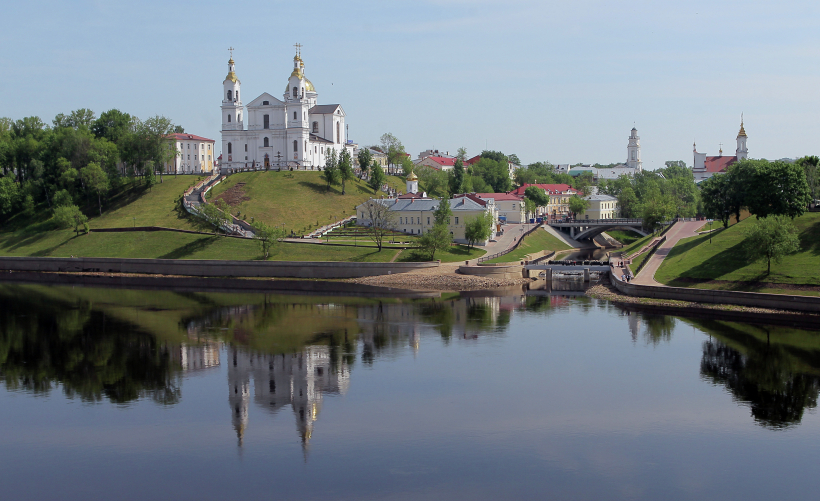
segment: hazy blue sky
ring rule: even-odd
[[[346,111],[352,141],[374,145],[384,131],[395,134],[414,157],[427,147],[454,152],[461,145],[472,155],[486,148],[517,154],[525,164],[543,159],[556,163],[625,161],[628,131],[635,125],[641,137],[644,166],[653,169],[674,158],[692,164],[691,141],[697,140],[699,151],[734,153],[741,111],[745,113],[750,156],[774,159],[820,153],[818,115],[820,100],[820,2],[721,1],[468,1],[360,2],[70,1],[24,1],[4,6],[0,83],[3,93],[0,116],[38,115],[49,124],[55,114],[86,106],[98,113],[114,107],[143,118],[162,113],[193,133],[219,140],[222,82],[227,71],[228,47],[233,46],[245,103],[265,91],[280,97],[292,68],[293,43],[302,42],[306,73],[317,88],[321,104],[341,103]]]

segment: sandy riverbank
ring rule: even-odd
[[[456,272],[460,263],[445,263],[437,267],[398,274],[367,277],[345,280],[345,282],[386,287],[397,287],[420,291],[456,292],[493,289],[529,283],[533,280],[528,278],[510,279],[500,279],[476,276],[462,275]]]

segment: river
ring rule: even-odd
[[[439,298],[316,296],[0,284],[0,456],[4,499],[422,499],[814,499],[820,422],[815,411],[820,384],[820,336],[813,330],[697,317],[670,316],[587,298],[582,283],[539,290],[446,294]]]

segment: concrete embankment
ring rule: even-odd
[[[35,272],[62,272],[111,273],[196,276],[201,277],[246,277],[336,279],[398,274],[439,267],[439,262],[405,263],[308,262],[278,261],[183,260],[159,259],[26,257],[0,257],[0,270]]]

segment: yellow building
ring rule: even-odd
[[[583,198],[590,203],[589,207],[584,213],[584,219],[612,219],[620,217],[620,213],[617,198],[609,195],[592,195]]]
[[[190,134],[182,133],[174,133],[167,136],[171,141],[171,145],[174,149],[175,155],[174,159],[166,165],[165,173],[173,174],[195,174],[212,173],[214,169],[215,159],[214,140]]]

